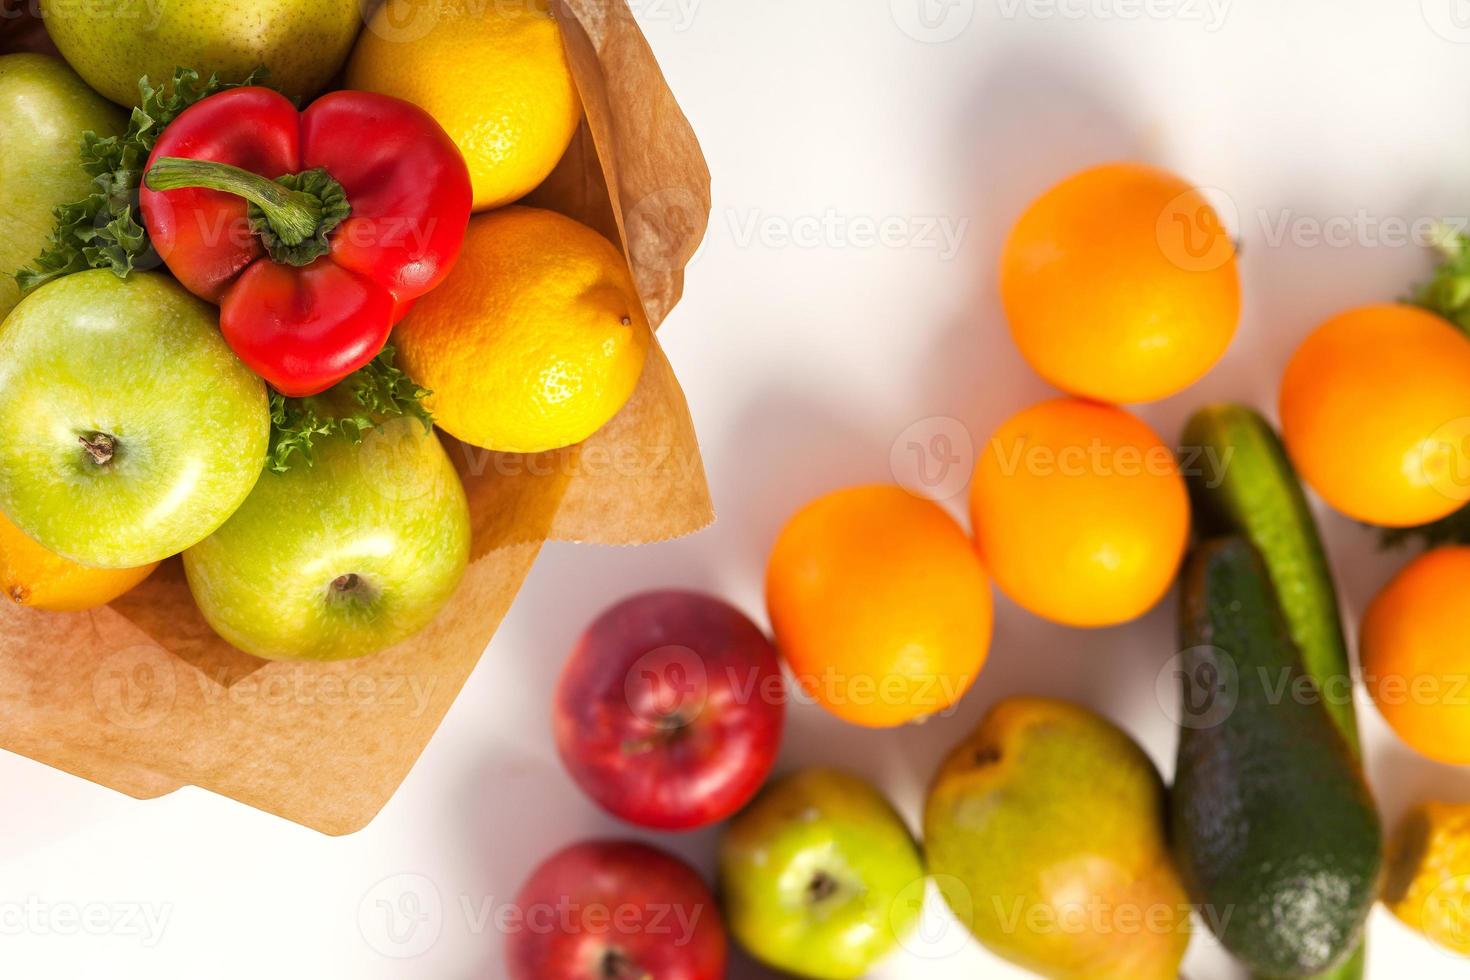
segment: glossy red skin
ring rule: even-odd
[[[589,627],[565,665],[557,689],[553,715],[557,748],[571,776],[592,799],[616,816],[637,825],[664,830],[688,830],[718,822],[739,810],[764,783],[775,761],[784,724],[785,692],[776,651],[763,632],[739,611],[718,599],[692,592],[666,591],[635,596],[606,611]],[[673,728],[662,722],[671,714],[686,723]]]
[[[317,394],[373,359],[411,303],[447,277],[462,247],[473,195],[467,166],[452,140],[426,112],[404,101],[375,93],[339,91],[326,94],[301,113],[283,96],[266,88],[248,87],[221,92],[190,107],[165,130],[152,151],[148,165],[165,156],[223,162],[272,178],[322,167],[343,186],[353,212],[330,236],[331,252],[303,268],[274,263],[248,226],[246,201],[234,195],[206,189],[140,190],[140,207],[152,242],[172,273],[194,294],[221,306],[221,332],[241,359],[284,395]]]
[[[541,864],[523,886],[515,901],[517,916],[507,930],[505,956],[510,980],[607,980],[608,976],[662,980],[721,980],[725,977],[728,942],[715,899],[699,875],[683,861],[658,849],[634,842],[594,841],[570,846]],[[609,973],[606,968],[610,954],[623,959],[623,973]]]

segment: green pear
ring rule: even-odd
[[[86,86],[79,76],[58,59],[39,54],[0,55],[0,210],[0,321],[20,300],[13,274],[39,256],[56,222],[53,211],[57,206],[86,198],[91,189],[92,178],[81,169],[79,151],[83,133],[90,130],[103,136],[121,134],[127,122],[124,114]]]
[[[87,270],[49,282],[25,297],[0,325],[0,508],[26,534],[52,552],[93,567],[128,568],[149,564],[184,550],[217,529],[250,494],[263,468],[271,430],[266,385],[237,358],[219,333],[217,310],[163,274],[134,272],[126,281],[105,270]]]
[[[310,466],[298,461],[288,472],[264,472],[248,499],[220,529],[182,556],[190,588],[204,617],[223,638],[243,651],[266,659],[305,661],[343,660],[368,655],[412,635],[430,622],[451,596],[467,566],[470,547],[470,519],[463,485],[436,436],[417,421],[404,416],[367,432],[359,444],[341,433],[316,441]]]
[[[720,881],[727,919],[733,935],[753,956],[771,966],[796,976],[836,980],[861,977],[904,938],[919,919],[926,878],[916,843],[901,818],[875,789],[854,775],[826,769],[808,769],[774,781],[728,824],[719,849]]]
[[[121,106],[136,104],[140,77],[147,76],[157,85],[171,78],[177,67],[196,69],[203,77],[216,72],[226,81],[241,81],[260,65],[270,69],[270,83],[294,98],[306,98],[321,92],[343,65],[363,24],[358,0],[110,0],[105,3],[74,0],[40,0],[49,35],[70,64],[93,88]]]
[[[1175,980],[1190,935],[1189,902],[1165,843],[1165,788],[1151,760],[1123,731],[1091,711],[1062,701],[1014,697],[995,706],[974,734],[954,748],[936,776],[925,810],[925,848],[931,874],[953,912],[989,950],[1042,976],[1064,980]]]

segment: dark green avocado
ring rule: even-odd
[[[1283,978],[1305,977],[1331,969],[1352,955],[1377,894],[1382,862],[1382,831],[1377,811],[1350,746],[1325,707],[1303,665],[1261,557],[1245,538],[1228,536],[1198,546],[1184,573],[1181,607],[1183,710],[1175,784],[1171,796],[1171,832],[1185,886],[1225,948],[1258,974]]]

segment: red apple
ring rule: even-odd
[[[573,778],[589,796],[614,815],[637,825],[664,830],[687,830],[718,822],[740,809],[763,784],[774,763],[784,722],[785,690],[775,649],[762,631],[738,610],[718,599],[693,592],[665,591],[634,596],[606,611],[591,624],[563,669],[556,696],[554,722],[559,753]]]
[[[524,884],[515,902],[516,915],[507,924],[506,960],[511,980],[722,980],[726,970],[727,939],[714,898],[700,876],[684,862],[663,851],[635,842],[595,841],[569,846],[543,863]]]

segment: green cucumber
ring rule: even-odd
[[[1318,697],[1293,696],[1309,680],[1263,558],[1246,538],[1234,536],[1207,541],[1197,547],[1185,570],[1181,586],[1180,635],[1184,697],[1175,781],[1170,798],[1171,834],[1182,880],[1224,947],[1261,977],[1339,976],[1358,954],[1364,925],[1378,892],[1382,866],[1382,829],[1358,759]]]
[[[1238,534],[1250,541],[1263,558],[1298,650],[1335,723],[1356,753],[1360,751],[1348,655],[1336,593],[1319,534],[1300,483],[1277,434],[1266,420],[1249,407],[1229,403],[1204,407],[1191,418],[1183,433],[1181,466],[1184,470],[1199,538]]]
[[[1361,753],[1347,648],[1336,591],[1317,528],[1299,480],[1276,431],[1259,413],[1243,405],[1227,403],[1207,406],[1193,416],[1183,432],[1183,461],[1196,527],[1201,537],[1234,534],[1245,536],[1262,556],[1305,668],[1314,681],[1333,720],[1355,754]],[[1351,958],[1339,967],[1319,975],[1318,980],[1361,980],[1365,971],[1365,947],[1361,943]]]

